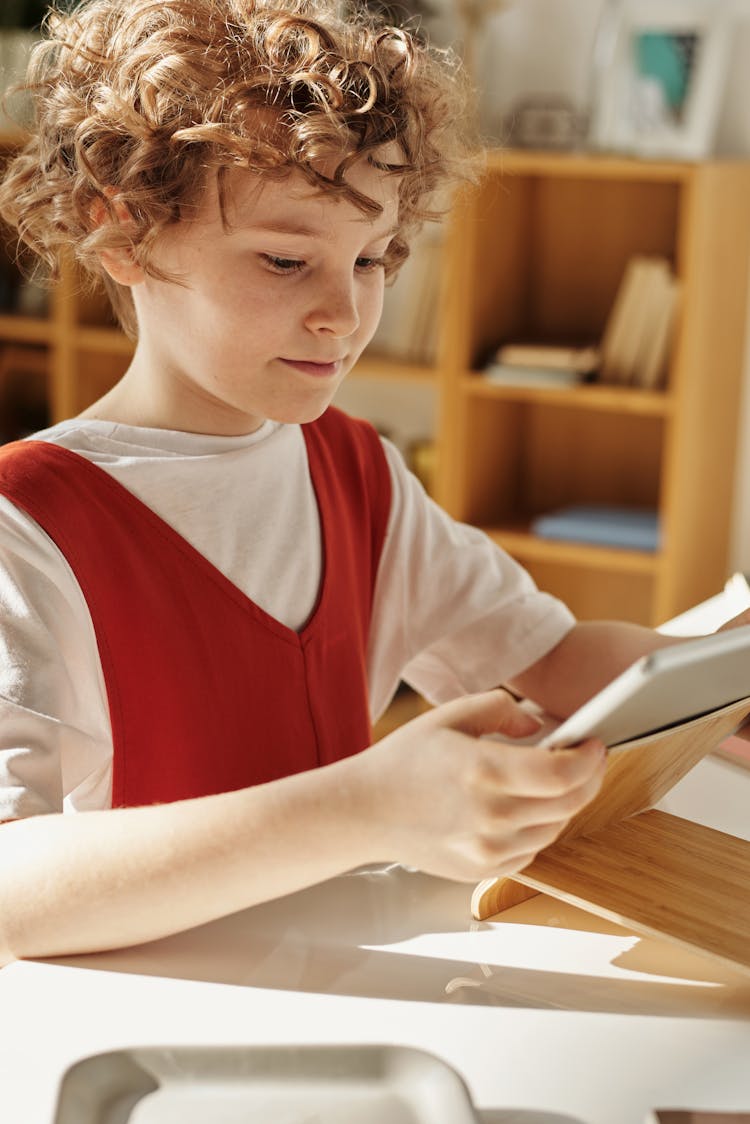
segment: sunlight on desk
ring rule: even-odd
[[[620,926],[541,894],[487,922],[471,922],[468,933],[433,932],[383,945],[362,945],[370,953],[389,951],[395,955],[450,962],[452,968],[463,960],[461,973],[445,980],[445,997],[454,1002],[586,1010],[615,1010],[624,1013],[648,1010],[653,1014],[686,1014],[697,1007],[714,1015],[732,1017],[750,1014],[750,981],[746,976],[663,941],[642,938]]]

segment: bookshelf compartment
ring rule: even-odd
[[[41,333],[34,338],[34,323],[44,323],[50,314],[50,293],[46,286],[30,275],[31,257],[18,250],[16,240],[4,226],[0,226],[0,339],[41,339]],[[13,138],[0,134],[0,177],[4,173],[6,162],[13,152]],[[17,319],[25,323],[14,331],[13,321]]]
[[[28,260],[23,255],[16,259],[14,247],[6,244],[6,251],[0,258],[0,318],[5,324],[6,329],[13,332],[12,321],[43,324],[47,322],[50,312],[50,293],[48,288],[27,273]]]
[[[87,350],[81,349],[76,352],[74,395],[74,399],[69,412],[73,414],[79,412],[108,392],[123,375],[129,364],[129,355],[97,350]]]
[[[84,328],[88,327],[115,330],[119,334],[116,321],[104,289],[99,284],[95,287],[81,279],[76,274],[79,287],[75,297],[75,321]]]
[[[594,425],[589,410],[534,401],[479,400],[471,400],[467,407],[467,438],[470,433],[473,453],[465,468],[465,506],[459,517],[482,526],[525,525],[536,516],[567,504],[594,503],[658,509],[664,440],[664,421],[659,416],[606,413],[597,413]]]
[[[6,343],[0,344],[0,443],[17,440],[49,425],[51,418],[49,406],[50,396],[49,384],[50,380],[49,355],[45,347]]]
[[[646,625],[652,624],[655,612],[655,580],[652,574],[634,572],[618,572],[608,568],[603,570],[594,565],[588,565],[579,560],[566,565],[558,559],[547,562],[539,559],[518,557],[540,588],[552,592],[567,604],[577,618],[582,620],[618,618]]]
[[[581,175],[559,177],[514,173],[511,169],[506,176],[489,178],[475,199],[472,214],[474,297],[471,315],[467,366],[479,369],[500,342],[521,340],[556,343],[585,344],[599,342],[629,258],[635,255],[655,255],[665,258],[678,273],[682,267],[678,237],[681,197],[678,183],[630,179],[621,181]]]

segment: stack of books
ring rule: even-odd
[[[661,389],[665,383],[672,338],[679,301],[680,287],[666,259],[659,257],[635,256],[628,261],[601,340],[601,363],[599,377],[602,382],[652,389]]]
[[[573,347],[537,344],[516,343],[503,345],[497,350],[484,370],[484,375],[489,381],[499,385],[550,388],[570,386],[589,379],[596,373],[600,362],[600,353],[596,347]]]

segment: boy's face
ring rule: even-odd
[[[384,273],[381,261],[398,221],[398,179],[361,162],[348,170],[348,182],[383,205],[383,212],[371,220],[348,201],[318,192],[296,171],[282,181],[262,180],[248,172],[233,170],[227,174],[226,227],[222,221],[217,183],[212,179],[194,217],[169,228],[162,237],[153,264],[183,279],[184,285],[143,276],[132,288],[139,322],[139,344],[129,378],[143,425],[229,435],[251,432],[266,418],[297,424],[320,416],[374,333],[382,308]]]

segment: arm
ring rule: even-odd
[[[521,695],[534,699],[548,713],[556,717],[567,717],[637,659],[656,649],[682,642],[685,638],[661,633],[632,623],[616,621],[579,622],[543,657],[509,682],[509,686]],[[750,609],[721,625],[718,631],[750,624]]]
[[[637,659],[655,649],[681,642],[682,638],[669,636],[635,624],[616,621],[593,621],[578,623],[543,657],[514,678],[509,685],[520,694],[533,699],[548,713],[559,718],[567,717]]]
[[[479,735],[502,731],[508,736],[527,736],[537,726],[503,691],[496,691],[452,702],[415,720],[364,752],[333,765],[254,788],[172,804],[131,809],[37,816],[0,826],[0,963],[16,958],[100,950],[152,940],[297,890],[367,862],[399,861],[445,877],[469,881],[519,870],[556,836],[570,817],[593,797],[603,778],[604,750],[598,742],[558,753],[482,739]]]
[[[400,454],[384,440],[392,477],[391,520],[378,571],[368,655],[368,678],[374,715],[381,713],[399,679],[403,679],[432,704],[440,704],[463,695],[483,691],[507,681],[520,667],[527,667],[554,646],[575,623],[574,617],[559,600],[537,589],[529,574],[482,531],[454,520],[426,495],[421,485],[406,468]]]

